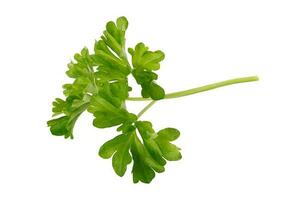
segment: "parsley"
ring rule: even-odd
[[[166,128],[159,131],[154,130],[151,122],[147,121],[140,121],[139,119],[157,100],[181,97],[232,84],[254,81],[258,80],[257,76],[233,79],[187,90],[173,93],[166,94],[163,88],[156,82],[158,79],[156,72],[160,67],[160,63],[164,58],[164,54],[161,50],[151,51],[144,43],[139,43],[133,48],[129,48],[128,51],[131,56],[131,63],[129,62],[125,48],[125,32],[128,26],[128,20],[124,17],[120,17],[114,22],[111,21],[106,24],[106,29],[100,39],[95,42],[93,54],[87,48],[83,48],[80,53],[76,53],[72,62],[68,64],[68,70],[66,74],[73,79],[72,83],[63,85],[65,99],[56,98],[53,104],[52,110],[54,119],[47,122],[52,134],[58,136],[62,136],[73,139],[73,128],[80,115],[86,110],[94,115],[93,125],[98,128],[105,128],[118,126],[117,130],[120,134],[103,144],[99,151],[99,156],[105,159],[112,158],[112,165],[116,175],[123,176],[129,163],[133,162],[132,174],[134,183],[140,182],[150,183],[155,176],[155,172],[160,173],[165,170],[166,161],[173,161],[180,160],[182,156],[178,147],[171,143],[179,137],[180,133],[176,128]],[[152,101],[138,114],[130,113],[126,108],[126,101]],[[137,84],[141,86],[141,97],[130,97],[129,95],[131,88],[128,83],[128,78],[129,74],[133,76]]]

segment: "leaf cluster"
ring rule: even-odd
[[[86,110],[94,116],[93,125],[98,128],[102,128],[117,127],[118,135],[102,145],[99,151],[99,156],[106,159],[112,158],[112,166],[117,175],[122,176],[125,174],[128,165],[133,161],[132,173],[134,183],[140,182],[149,183],[155,176],[155,172],[162,173],[165,169],[166,160],[173,161],[181,159],[180,149],[171,142],[177,139],[180,134],[178,130],[173,128],[166,128],[156,132],[149,121],[140,121],[136,115],[128,111],[126,107],[126,100],[128,99],[131,88],[128,81],[128,76],[132,75],[141,89],[141,95],[145,98],[150,98],[154,100],[159,100],[164,98],[165,94],[164,89],[157,84],[158,75],[154,72],[160,69],[160,63],[164,58],[164,54],[161,50],[151,51],[144,43],[139,43],[133,48],[127,49],[132,58],[128,60],[125,44],[125,33],[128,27],[128,20],[124,17],[119,17],[115,22],[111,21],[106,24],[106,28],[101,37],[95,41],[94,48],[91,53],[86,47],[74,55],[74,59],[68,65],[67,76],[74,80],[70,83],[63,85],[64,99],[60,98],[55,99],[52,110],[54,118],[47,122],[51,132],[54,135],[72,139],[74,126],[80,115]]]

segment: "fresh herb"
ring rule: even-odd
[[[155,73],[160,67],[160,63],[165,57],[163,52],[159,50],[155,51],[151,51],[145,44],[139,43],[133,48],[129,48],[128,51],[131,56],[131,62],[128,60],[125,45],[125,32],[128,26],[128,20],[124,17],[120,17],[114,22],[111,21],[106,24],[106,29],[100,39],[95,42],[93,52],[89,52],[88,48],[83,48],[80,53],[75,54],[74,61],[68,64],[68,70],[66,73],[69,77],[74,79],[72,83],[63,85],[65,99],[56,98],[53,104],[52,110],[54,119],[47,122],[52,134],[58,136],[62,136],[73,139],[73,129],[76,122],[80,115],[86,110],[94,115],[93,125],[98,128],[105,128],[118,126],[117,130],[120,134],[103,144],[99,151],[99,156],[105,159],[112,158],[112,166],[117,175],[122,176],[125,174],[128,164],[133,163],[132,173],[134,183],[140,182],[150,183],[155,176],[155,172],[160,173],[165,170],[166,161],[173,161],[180,160],[182,156],[178,147],[171,143],[179,137],[180,133],[176,128],[165,128],[159,131],[154,130],[151,122],[147,121],[141,121],[140,117],[158,100],[174,98],[185,96],[232,84],[254,81],[258,80],[257,76],[233,79],[187,90],[173,93],[166,94],[163,88],[157,82],[159,76]],[[133,114],[126,109],[126,101],[147,101],[151,101],[146,107],[137,114]],[[141,86],[141,97],[130,97],[129,94],[131,90],[128,81],[129,74],[133,76],[137,84]]]

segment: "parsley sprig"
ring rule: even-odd
[[[106,24],[106,29],[100,39],[95,41],[94,47],[94,51],[90,52],[87,48],[83,48],[80,53],[76,53],[72,62],[68,64],[68,70],[66,74],[73,79],[72,83],[63,85],[65,99],[57,98],[54,100],[52,109],[54,119],[48,121],[47,123],[52,134],[58,136],[62,136],[73,139],[73,129],[77,120],[84,111],[87,111],[94,115],[93,125],[98,128],[105,128],[117,126],[118,135],[112,139],[106,142],[100,147],[99,156],[105,159],[112,158],[112,165],[116,174],[122,177],[125,173],[129,164],[133,162],[132,172],[134,183],[140,182],[150,183],[155,176],[155,173],[160,173],[164,171],[167,161],[173,161],[180,160],[182,156],[178,147],[171,143],[179,137],[180,133],[176,128],[165,128],[155,132],[151,122],[147,121],[141,121],[140,117],[158,100],[174,98],[185,96],[233,84],[259,80],[256,76],[233,79],[187,90],[173,93],[166,94],[163,88],[157,83],[158,77],[156,72],[160,67],[160,63],[165,57],[163,52],[159,50],[155,51],[151,51],[144,43],[139,43],[133,48],[129,48],[128,51],[131,56],[131,62],[128,60],[125,45],[125,33],[128,27],[128,20],[124,17],[119,17],[115,22],[111,21]],[[147,101],[151,101],[148,105],[137,114],[132,113],[126,109],[126,101]],[[130,97],[129,94],[132,89],[128,82],[128,75],[133,76],[137,83],[141,88],[141,97]]]

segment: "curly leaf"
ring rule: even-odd
[[[102,39],[106,44],[108,46],[119,56],[123,58],[125,57],[125,51],[124,53],[125,43],[125,32],[128,26],[128,22],[126,18],[124,17],[119,17],[116,23],[112,21],[111,21],[106,24],[106,30],[102,33],[105,34],[101,37]]]
[[[169,142],[175,140],[179,137],[180,133],[177,129],[171,128],[167,128],[162,130],[157,133],[158,136],[154,139],[155,141],[158,145],[161,151],[164,158],[170,161],[174,161],[179,160],[183,157],[182,156],[179,150],[180,150],[177,146]]]
[[[100,149],[99,151],[99,155],[103,158],[107,159],[113,156],[112,161],[113,168],[117,175],[122,176],[124,175],[127,169],[127,165],[131,162],[132,159],[130,153],[129,155],[129,150],[131,143],[132,134],[130,133],[126,133],[128,134],[121,134],[103,144]]]
[[[133,142],[131,146],[131,151],[134,162],[133,168],[132,170],[133,178],[133,182],[136,183],[139,181],[146,183],[150,183],[151,181],[155,176],[155,171],[160,173],[164,171],[164,167],[154,160],[148,152],[144,145],[141,142],[136,135],[132,135],[134,136]]]
[[[156,73],[153,72],[153,70],[158,70],[160,67],[160,63],[164,58],[164,54],[162,51],[158,51],[152,52],[153,51],[148,51],[148,47],[147,47],[142,43],[138,43],[135,48],[136,49],[129,48],[129,52],[132,56],[132,63],[134,68],[132,72],[133,75],[136,81],[140,86],[141,84],[142,89],[141,93],[144,98],[148,98],[150,97],[155,100],[163,99],[165,95],[163,88],[158,85],[155,81],[158,77]]]
[[[144,144],[147,150],[154,160],[161,165],[164,166],[166,163],[165,159],[171,161],[173,161],[181,159],[181,155],[179,151],[179,148],[169,142],[175,140],[179,137],[180,133],[177,129],[171,128],[166,128],[160,131],[156,134],[152,126],[151,122],[145,121],[139,121],[135,123],[143,139]]]
[[[87,109],[88,103],[82,101],[79,105],[78,102],[82,100],[77,100],[72,98],[68,98],[64,103],[64,107],[59,108],[61,112],[64,111],[64,116],[54,119],[48,121],[47,124],[50,128],[51,133],[54,135],[59,136],[63,136],[66,138],[73,138],[73,128],[79,116]],[[77,103],[77,105],[78,106],[71,105],[75,103]],[[54,102],[54,104],[56,110],[57,106]],[[62,106],[62,104],[59,105]]]
[[[153,52],[148,50],[148,46],[147,48],[144,43],[138,43],[135,47],[134,51],[132,48],[127,49],[132,56],[132,63],[134,68],[142,70],[158,70],[160,67],[160,62],[163,60],[165,56],[163,52],[159,50]]]

